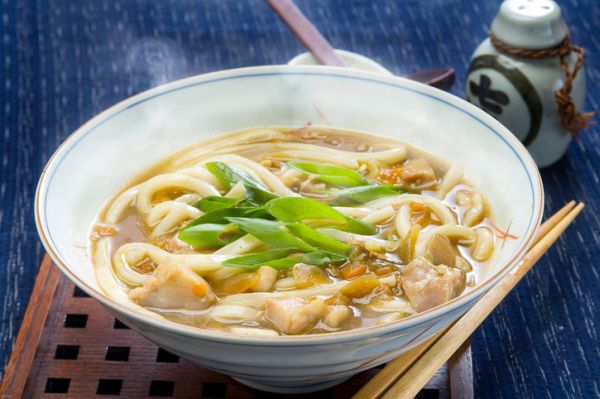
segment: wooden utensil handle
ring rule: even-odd
[[[268,3],[279,16],[299,39],[302,43],[322,64],[332,66],[345,66],[344,62],[336,55],[333,48],[329,43],[306,17],[296,6],[291,0],[267,0]]]

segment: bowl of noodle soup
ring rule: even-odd
[[[275,392],[310,392],[334,385],[357,373],[393,359],[452,323],[518,262],[532,243],[540,223],[544,196],[538,170],[526,150],[508,130],[481,110],[450,94],[405,79],[337,68],[305,66],[266,66],[217,72],[173,82],[134,96],[99,114],[73,133],[52,156],[42,175],[36,195],[35,219],[45,248],[62,272],[124,323],[167,350],[254,387]]]

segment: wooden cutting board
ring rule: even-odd
[[[220,374],[210,371],[157,347],[110,315],[101,305],[72,284],[58,269],[46,254],[42,261],[31,298],[0,387],[0,398],[89,398],[109,396],[127,398],[165,397],[186,398],[252,398],[261,399],[283,397],[292,399],[306,397],[306,395],[280,395],[254,390]],[[471,348],[467,345],[453,357],[450,362],[439,371],[417,397],[423,399],[467,399],[473,397]],[[381,369],[383,365],[359,374],[340,385],[320,392],[310,394],[310,398],[349,398]]]

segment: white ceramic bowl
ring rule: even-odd
[[[393,74],[383,66],[371,59],[360,54],[344,50],[335,49],[334,51],[339,58],[344,62],[346,67],[359,70],[373,72],[391,76]],[[322,65],[310,52],[305,52],[296,56],[289,61],[288,65],[294,66],[315,65]]]
[[[189,78],[161,86],[126,100],[93,118],[68,138],[52,157],[42,174],[36,195],[35,212],[39,234],[48,252],[59,267],[71,280],[126,324],[160,346],[211,369],[231,376],[249,385],[277,392],[297,392],[321,389],[335,384],[361,371],[387,361],[418,344],[456,319],[518,262],[532,242],[542,216],[543,190],[537,168],[526,150],[510,132],[485,112],[450,94],[409,80],[339,68],[316,67],[267,66],[223,71]],[[442,306],[385,326],[328,334],[271,338],[250,338],[197,329],[155,319],[125,308],[104,295],[97,285],[87,250],[89,226],[104,202],[135,175],[168,154],[204,138],[243,128],[262,126],[301,126],[308,122],[401,138],[464,167],[472,181],[487,195],[499,227],[509,229],[518,239],[508,239],[496,252],[486,281],[468,293]]]

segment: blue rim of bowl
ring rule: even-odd
[[[276,65],[231,69],[194,76],[162,85],[121,101],[87,121],[67,138],[52,155],[41,174],[36,191],[34,211],[38,233],[46,250],[54,262],[71,281],[105,306],[120,314],[124,314],[139,323],[152,325],[159,329],[167,330],[174,333],[205,340],[251,346],[261,346],[294,347],[304,345],[325,345],[368,338],[373,336],[382,337],[396,334],[403,329],[427,323],[436,317],[460,308],[484,294],[519,262],[533,242],[540,225],[543,209],[543,189],[540,175],[535,163],[525,148],[512,133],[492,117],[473,105],[457,97],[438,89],[400,77],[381,75],[338,67]],[[512,258],[502,266],[498,272],[472,290],[439,306],[403,319],[387,324],[344,331],[307,335],[299,335],[272,337],[247,337],[225,332],[201,329],[147,316],[124,306],[83,281],[67,266],[47,229],[46,210],[41,210],[40,199],[45,198],[55,172],[61,161],[85,136],[110,119],[135,106],[163,95],[197,86],[228,80],[291,75],[296,76],[317,76],[365,81],[415,93],[443,103],[477,121],[502,140],[511,150],[526,172],[534,202],[527,230]]]

